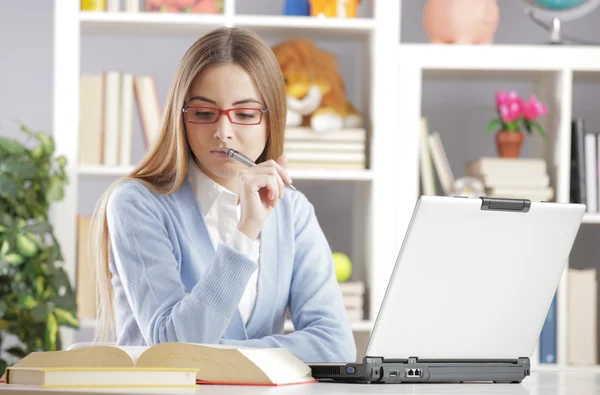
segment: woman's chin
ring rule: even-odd
[[[207,170],[217,177],[222,178],[226,178],[237,177],[238,173],[242,170],[239,165],[239,163],[230,163],[221,161],[218,163],[212,163],[210,167],[209,166]]]

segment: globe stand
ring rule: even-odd
[[[554,45],[559,45],[564,44],[562,40],[562,31],[561,22],[559,18],[555,16],[552,20],[552,23],[549,29],[550,33],[550,39],[549,44]]]
[[[548,31],[550,35],[548,44],[553,45],[560,45],[564,44],[563,40],[564,36],[562,30],[562,23],[572,21],[580,18],[590,13],[595,9],[600,6],[600,0],[586,0],[570,8],[554,10],[538,4],[543,2],[540,0],[525,0],[528,4],[525,11],[533,21]],[[556,0],[556,4],[562,3]],[[550,24],[545,23],[549,20]]]

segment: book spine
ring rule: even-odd
[[[585,203],[587,199],[586,192],[585,177],[584,132],[585,128],[583,119],[577,118],[572,121],[571,148],[571,184],[570,182],[571,196],[570,201],[573,203]]]
[[[556,344],[557,339],[556,324],[556,294],[555,294],[541,332],[540,337],[539,345],[540,359],[540,363],[549,364],[556,363],[557,359]]]

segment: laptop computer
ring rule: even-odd
[[[379,310],[362,361],[355,363],[310,363],[313,377],[321,381],[369,383],[469,382],[474,381],[519,383],[530,374],[530,357],[533,353],[554,295],[566,265],[586,208],[583,204],[540,202],[518,199],[421,196],[417,202]]]

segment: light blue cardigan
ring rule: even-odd
[[[235,345],[254,347],[284,347],[305,362],[354,362],[356,357],[354,338],[346,315],[341,292],[336,280],[330,248],[319,225],[312,205],[301,192],[286,191],[284,197],[273,210],[264,225],[261,235],[257,298],[255,307],[245,327],[238,309],[246,284],[257,265],[240,252],[223,243],[214,249],[191,187],[187,179],[173,195],[156,195],[137,181],[126,181],[117,187],[110,196],[107,208],[107,219],[111,245],[110,257],[117,333],[117,345],[152,345],[164,342],[184,342]],[[295,331],[284,335],[283,330],[286,310],[288,306]]]

